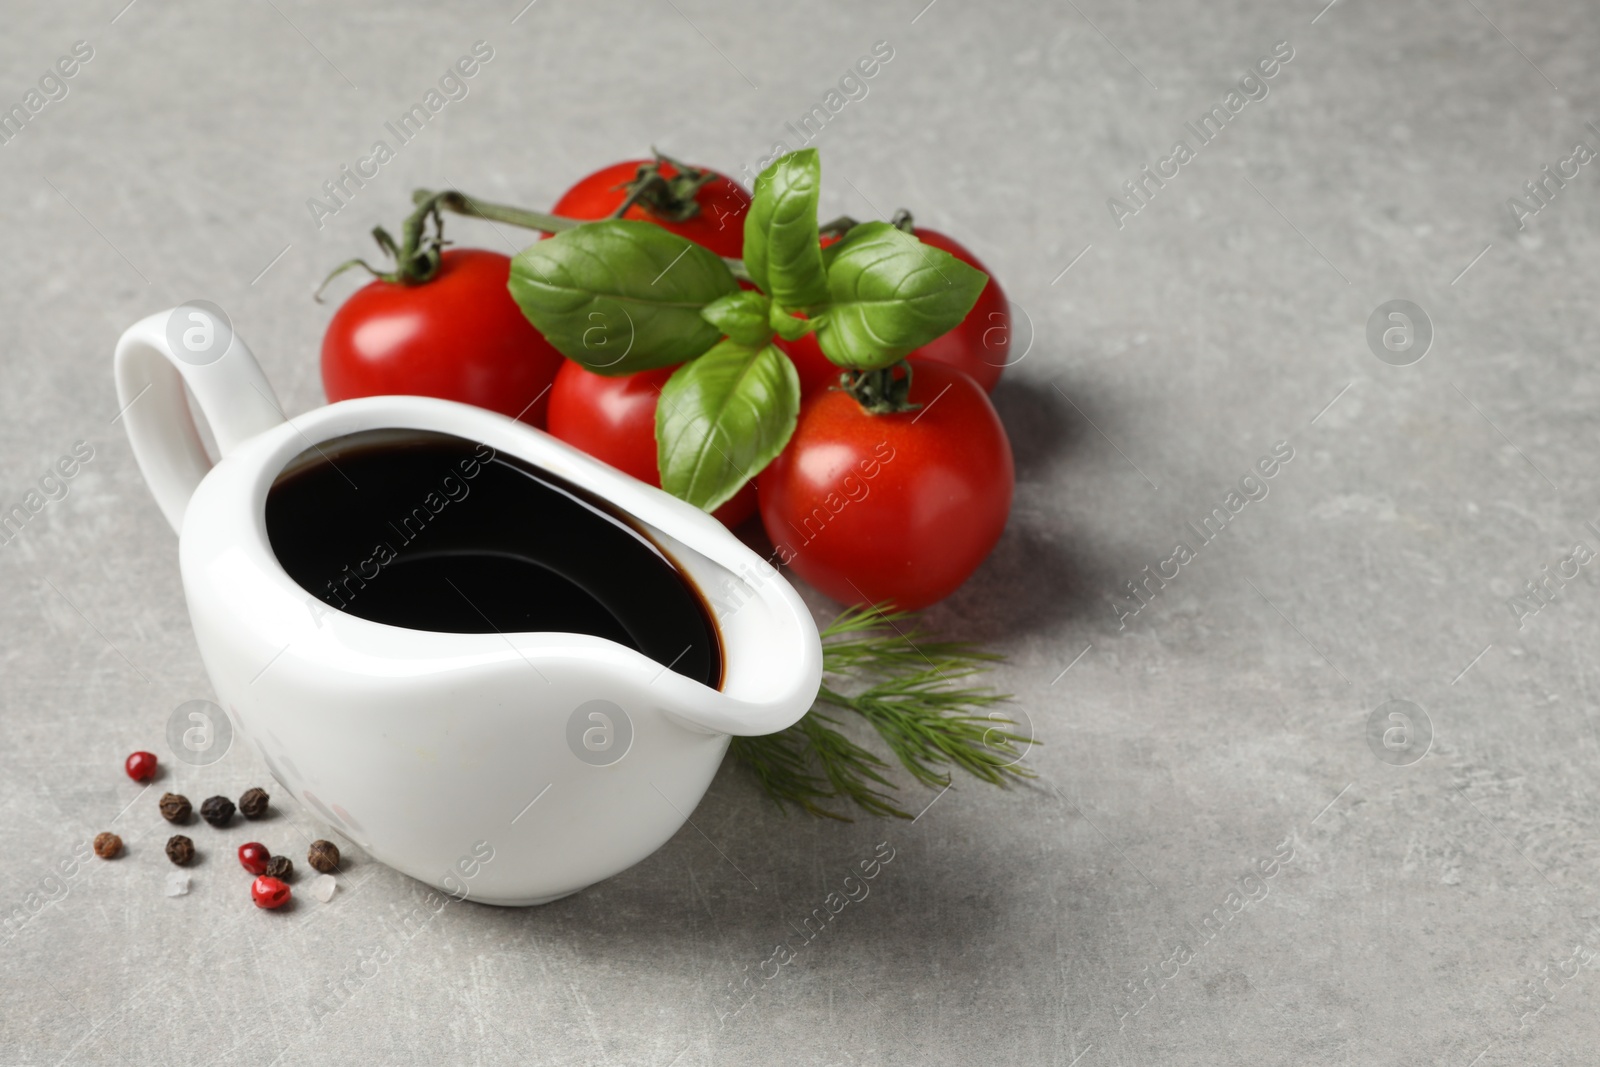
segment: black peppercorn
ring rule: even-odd
[[[165,848],[166,854],[170,861],[176,865],[185,866],[191,862],[195,854],[192,840],[186,835],[173,835],[167,842]]]
[[[235,811],[235,804],[229,799],[222,796],[214,796],[207,799],[202,803],[200,811],[203,819],[212,826],[221,828],[228,825]]]
[[[269,795],[260,788],[250,788],[239,798],[238,809],[245,818],[253,820],[261,817],[266,812],[269,799]]]
[[[285,881],[292,879],[293,875],[293,863],[287,856],[275,855],[269,859],[264,872],[266,876]]]
[[[97,856],[103,859],[112,859],[121,853],[123,843],[121,837],[111,832],[102,832],[93,839],[93,850]]]
[[[339,869],[340,853],[336,845],[329,841],[320,839],[313,842],[308,850],[307,861],[311,867],[322,873],[333,873]]]
[[[159,808],[162,815],[167,821],[180,824],[188,821],[192,813],[191,803],[185,796],[169,793],[165,793],[159,801]]]

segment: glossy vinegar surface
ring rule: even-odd
[[[604,501],[524,461],[456,436],[420,432],[372,431],[326,442],[298,458],[274,484],[266,500],[265,519],[272,550],[293,580],[334,608],[371,621],[423,631],[470,633],[565,632],[596,635],[635,649],[666,667],[716,689],[722,674],[721,648],[715,625],[696,587],[652,540]]]

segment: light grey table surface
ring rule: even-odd
[[[204,5],[98,2],[4,6],[0,104],[9,109],[80,39],[94,56],[0,153],[0,500],[16,503],[80,440],[94,457],[1,551],[0,1063],[1077,1064],[1569,1064],[1593,1062],[1600,913],[1595,698],[1600,592],[1590,565],[1534,613],[1511,598],[1584,547],[1600,551],[1595,404],[1596,166],[1531,200],[1525,184],[1600,141],[1594,8],[1549,0],[970,3],[954,0],[812,6],[684,0],[323,6],[291,0]],[[252,835],[294,856],[325,827],[286,796],[274,821],[192,834],[208,852],[186,897],[163,897],[165,825],[119,764],[136,747],[159,750],[173,708],[211,695],[179,589],[175,540],[143,485],[116,417],[109,352],[136,318],[194,297],[226,307],[293,414],[323,403],[315,353],[329,314],[309,293],[334,262],[369,251],[368,228],[398,222],[413,186],[454,184],[491,198],[544,207],[579,174],[654,146],[731,171],[757,164],[878,40],[894,57],[821,131],[826,213],[881,218],[901,206],[971,244],[1013,296],[1023,357],[993,395],[1016,449],[1018,489],[1005,539],[968,585],[926,617],[940,634],[986,641],[1009,657],[994,678],[1037,729],[1036,785],[1003,791],[961,780],[916,820],[830,824],[777,814],[744,775],[725,767],[681,834],[639,866],[555,905],[518,911],[459,904],[417,924],[425,888],[353,852],[342,893],[279,916],[251,909],[228,849]],[[480,39],[495,58],[322,229],[306,204]],[[1119,619],[1120,586],[1152,567],[1280,441],[1294,457],[1139,614]],[[896,858],[798,959],[777,967],[772,950],[881,841]],[[201,797],[271,782],[255,753],[238,744],[218,765],[169,767],[159,786]],[[1209,145],[1186,130],[1283,41],[1294,55]],[[1427,351],[1375,355],[1368,318],[1396,298],[1419,304],[1435,334]],[[1134,211],[1107,204],[1183,138],[1196,154]],[[1411,748],[1369,743],[1371,717],[1389,700],[1413,701]],[[130,842],[126,857],[53,872],[108,826]],[[502,246],[489,226],[456,221],[462,243]]]

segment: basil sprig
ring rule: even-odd
[[[819,245],[820,160],[814,148],[780,157],[758,176],[745,224],[743,264],[724,261],[700,245],[651,223],[618,219],[584,223],[533,245],[514,258],[508,288],[527,318],[563,355],[598,373],[615,376],[682,363],[663,388],[655,419],[662,488],[708,511],[722,505],[781,452],[794,431],[800,404],[798,377],[792,361],[771,343],[775,335],[792,341],[813,330],[824,355],[843,368],[865,371],[887,367],[957,326],[974,306],[988,276],[884,222],[859,223],[826,250]],[[740,290],[735,270],[749,278],[759,291]]]

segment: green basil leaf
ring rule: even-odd
[[[717,342],[722,332],[701,317],[702,307],[739,288],[722,259],[707,249],[651,223],[628,220],[590,222],[534,244],[513,259],[508,288],[530,323],[562,354],[599,374],[618,375],[684,362],[702,354]]]
[[[799,318],[791,315],[775,304],[771,304],[769,316],[769,325],[780,337],[787,341],[797,340],[813,330],[816,324],[813,320]]]
[[[913,350],[945,334],[961,322],[974,305],[988,280],[987,275],[941,250],[932,247],[884,222],[870,222],[853,227],[841,241],[824,250],[831,304],[826,311],[814,316],[818,344],[831,361],[848,368],[873,369],[893,364]]]
[[[819,244],[817,212],[821,178],[820,163],[816,149],[806,149],[780,157],[756,178],[753,200],[745,221],[744,262],[752,281],[778,304],[788,308],[808,308],[826,302],[830,293]]]
[[[780,453],[794,431],[800,404],[800,385],[793,362],[773,345],[754,347],[726,339],[697,359],[678,368],[663,387],[655,418],[661,485],[671,494],[709,511],[723,504]]]
[[[771,339],[775,329],[769,322],[769,299],[760,293],[744,289],[718,299],[702,309],[701,316],[732,340],[754,347],[760,347]]]

